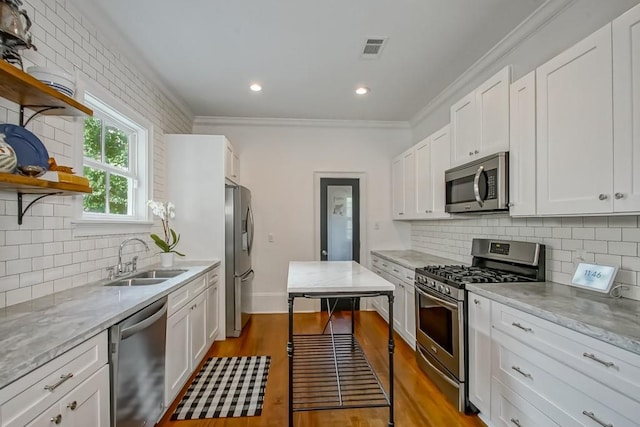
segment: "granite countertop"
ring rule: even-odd
[[[185,273],[157,285],[127,287],[103,286],[110,281],[104,280],[39,298],[34,300],[0,309],[0,380],[0,389],[106,329],[161,298],[220,264],[220,261],[192,261],[190,262],[179,262],[172,268],[187,269]],[[139,271],[161,267],[152,266]]]
[[[395,286],[354,261],[322,261],[300,262],[294,261],[289,263],[287,290],[289,294],[319,294],[354,293],[370,293],[389,291],[393,291]]]
[[[611,298],[565,285],[549,282],[531,283],[468,284],[467,289],[480,295],[600,340],[640,355],[640,301]]]
[[[413,270],[428,265],[460,265],[461,262],[436,256],[429,254],[413,250],[372,250],[371,253],[392,262]]]

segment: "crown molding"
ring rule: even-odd
[[[171,91],[163,80],[155,70],[143,59],[143,55],[115,30],[115,25],[110,25],[112,22],[102,10],[99,2],[89,2],[82,0],[68,0],[73,4],[76,9],[94,25],[97,30],[103,34],[109,41],[113,43],[120,53],[133,63],[137,69],[155,85],[156,85],[165,96],[172,101],[179,110],[189,118],[193,118],[194,114],[183,99]]]
[[[413,128],[436,110],[458,91],[500,59],[509,53],[530,37],[538,32],[550,21],[573,4],[577,0],[547,0],[492,48],[472,65],[462,74],[434,98],[422,109],[408,121]]]
[[[334,128],[357,128],[380,129],[404,129],[409,130],[411,127],[408,121],[377,121],[355,120],[336,120],[314,119],[274,118],[255,118],[233,117],[209,116],[196,116],[193,123],[193,130],[197,133],[196,128],[202,126],[251,126],[274,127],[311,127]]]

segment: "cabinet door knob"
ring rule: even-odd
[[[614,194],[615,199],[620,199],[624,198],[624,194],[618,192]]]
[[[511,420],[510,420],[514,425],[518,427],[522,427],[520,423],[519,419],[515,418],[511,418]]]
[[[598,198],[603,201],[607,199],[608,199],[608,195],[606,194],[599,194]]]
[[[54,417],[51,418],[51,422],[55,424],[60,424],[62,420],[62,416],[63,415],[59,414]]]
[[[475,149],[474,154],[479,154],[479,152],[480,151],[476,150]]]
[[[475,305],[479,304],[480,301],[478,299],[474,299],[474,304],[477,304]]]
[[[67,409],[68,408],[73,411],[74,410],[77,408],[77,401],[74,401],[70,403],[67,405]]]
[[[469,156],[472,156],[473,154],[472,150],[470,153],[469,151]]]

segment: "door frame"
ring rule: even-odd
[[[321,193],[320,178],[347,178],[359,180],[359,206],[360,214],[359,221],[360,247],[359,260],[362,265],[368,265],[368,245],[366,232],[367,228],[366,213],[367,215],[367,185],[365,172],[344,172],[316,171],[314,175],[314,258],[317,262],[321,260],[321,251],[320,247],[321,241],[321,234],[320,201]]]

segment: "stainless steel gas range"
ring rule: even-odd
[[[419,365],[454,405],[461,411],[474,411],[468,402],[468,394],[466,384],[468,365],[468,355],[466,350],[468,341],[467,314],[465,285],[469,283],[495,283],[545,281],[545,245],[527,242],[484,239],[473,239],[471,253],[473,257],[471,266],[458,265],[428,266],[416,269],[415,287],[416,305],[416,357]]]

